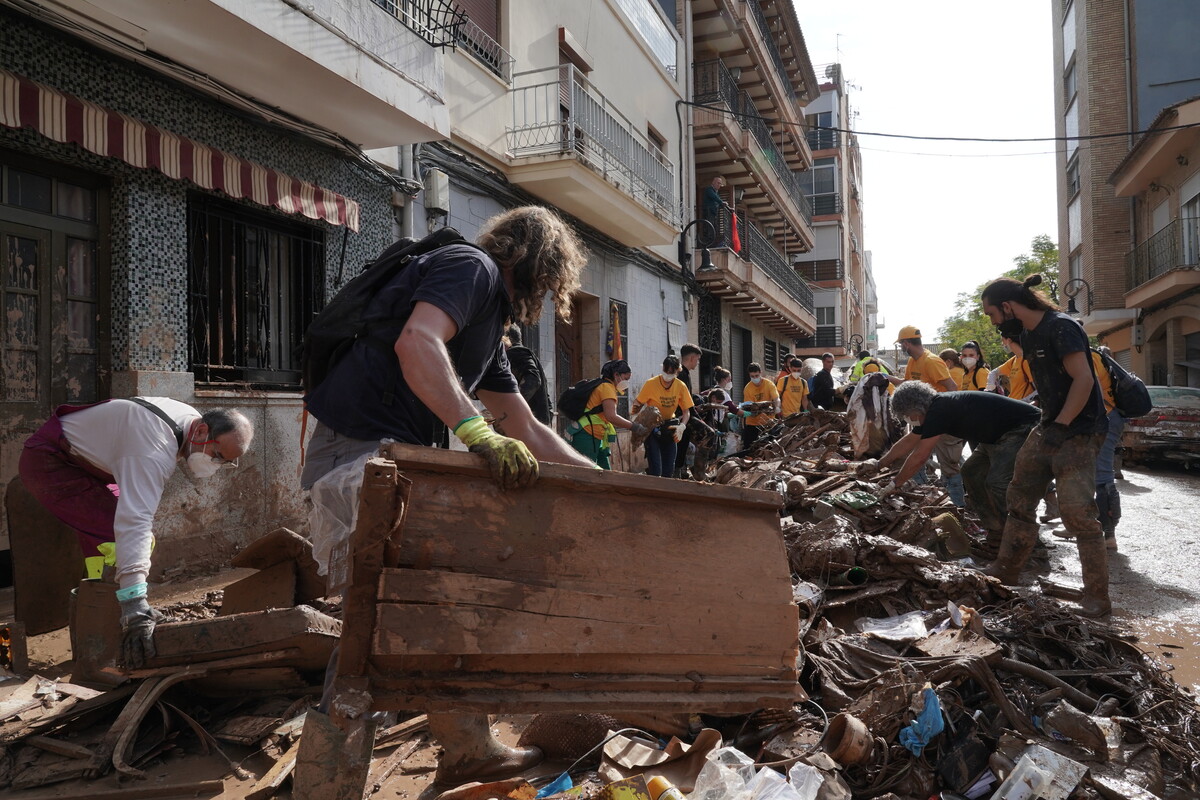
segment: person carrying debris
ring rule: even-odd
[[[957,391],[960,385],[953,380],[948,364],[924,348],[920,330],[914,326],[905,326],[898,332],[897,341],[908,358],[903,379],[889,374],[888,380],[897,386],[906,381],[923,381],[939,392]],[[958,437],[946,435],[941,437],[935,452],[941,476],[952,502],[959,507],[964,507],[964,491],[961,473],[962,456],[965,440]]]
[[[664,358],[660,375],[648,379],[643,385],[636,398],[631,410],[635,415],[643,406],[650,405],[659,410],[663,422],[646,438],[645,447],[649,476],[672,477],[679,442],[683,438],[693,405],[692,395],[687,386],[677,378],[681,366],[679,357],[669,355]]]
[[[968,509],[979,517],[991,544],[999,543],[1007,514],[1006,494],[1012,478],[1015,459],[1026,438],[1041,417],[1039,411],[1031,405],[992,393],[966,391],[939,393],[923,382],[909,381],[898,387],[891,400],[892,414],[906,420],[913,426],[912,431],[894,445],[880,458],[879,467],[883,469],[903,457],[904,462],[894,481],[884,486],[880,494],[885,497],[914,477],[934,451],[941,436],[948,435],[958,438],[968,438],[977,443],[962,468]]]
[[[203,413],[181,402],[164,397],[112,399],[85,406],[59,406],[43,426],[25,442],[19,461],[19,474],[25,487],[48,511],[77,532],[89,578],[100,578],[105,561],[104,544],[115,543],[117,598],[121,608],[122,654],[124,666],[135,670],[155,655],[153,634],[158,615],[147,602],[147,582],[154,539],[152,531],[154,517],[169,478],[180,461],[194,479],[207,479],[223,467],[236,468],[238,459],[249,448],[254,434],[251,422],[238,411],[220,408]]]
[[[777,382],[777,388],[780,394],[782,415],[786,417],[800,412],[812,410],[807,382],[802,375],[803,362],[799,357],[790,356],[786,364],[787,372]]]
[[[586,402],[587,412],[575,422],[580,429],[572,434],[571,442],[577,451],[593,460],[597,465],[606,470],[611,470],[610,443],[616,436],[615,428],[630,429],[635,436],[641,436],[647,433],[645,426],[620,416],[616,409],[618,397],[626,392],[632,373],[629,363],[622,359],[609,361],[604,364],[601,370],[602,381],[593,389]]]
[[[1009,584],[1015,584],[1038,539],[1039,527],[1033,515],[1051,480],[1056,480],[1059,505],[1065,528],[1076,535],[1084,583],[1080,614],[1099,617],[1111,612],[1107,555],[1095,501],[1095,465],[1108,428],[1101,389],[1091,362],[1088,336],[1077,321],[1058,310],[1044,295],[1033,288],[1041,283],[1041,275],[1033,275],[1020,282],[1010,278],[1000,278],[986,286],[981,296],[982,309],[1005,337],[1020,338],[1041,403],[1041,420],[1018,453],[1007,498],[1009,511],[999,552],[988,573]]]
[[[740,406],[744,420],[742,449],[750,448],[762,433],[764,428],[771,425],[780,408],[780,396],[775,384],[763,376],[761,365],[754,361],[746,367],[749,380],[743,390],[744,401]],[[770,410],[761,410],[763,404],[770,404]]]
[[[539,460],[597,468],[548,427],[536,420],[519,390],[501,346],[501,336],[510,319],[529,325],[538,321],[546,295],[551,292],[558,316],[566,320],[587,257],[577,236],[556,214],[542,207],[528,206],[511,209],[486,221],[475,246],[463,243],[438,248],[411,261],[373,298],[371,310],[395,323],[384,348],[363,336],[333,365],[328,377],[305,396],[307,407],[317,420],[300,482],[306,489],[331,470],[378,449],[381,438],[432,446],[436,423],[442,422],[473,452],[483,455],[495,480],[506,490],[527,486],[537,480]],[[493,737],[486,714],[429,714],[429,729],[445,750],[436,775],[441,784],[486,780],[517,774],[542,760],[537,748],[508,748]],[[471,400],[474,393],[508,435],[494,434]]]

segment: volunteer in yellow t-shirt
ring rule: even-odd
[[[938,355],[946,365],[956,390],[961,386],[966,370],[962,363],[959,352],[953,348],[945,348]]]
[[[983,391],[987,389],[990,370],[977,343],[971,340],[961,347],[960,359],[965,371],[959,383],[960,391]]]
[[[804,411],[811,411],[811,405],[808,399],[808,387],[807,382],[802,376],[803,362],[797,357],[793,356],[788,359],[787,368],[784,375],[777,381],[783,416],[787,416]]]
[[[1002,336],[1002,342],[1006,349],[1014,355],[994,371],[999,374],[1009,379],[1008,396],[1014,399],[1023,400],[1027,402],[1034,402],[1036,398],[1036,392],[1029,367],[1023,356],[1023,350],[1019,341]],[[989,383],[996,384],[995,380]]]
[[[743,448],[748,448],[755,442],[765,428],[772,424],[780,408],[779,392],[776,386],[762,375],[761,365],[753,361],[746,370],[750,379],[743,391],[744,400],[742,410],[745,420],[743,430]],[[750,404],[770,401],[773,405],[770,411],[762,413],[751,412],[746,408]]]
[[[577,451],[590,458],[603,469],[611,469],[611,442],[615,440],[617,427],[629,429],[636,435],[645,434],[644,426],[618,415],[616,408],[619,396],[625,394],[631,377],[631,369],[625,360],[615,360],[604,363],[601,372],[602,381],[589,395],[586,406],[588,412],[575,423],[570,441]]]
[[[693,400],[690,392],[682,380],[676,379],[680,369],[680,359],[675,356],[667,356],[663,362],[661,374],[646,381],[636,399],[632,411],[636,414],[645,404],[659,408],[663,423],[646,438],[645,448],[650,476],[672,477],[678,445],[690,416]]]

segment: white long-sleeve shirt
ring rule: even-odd
[[[153,412],[131,401],[118,399],[61,417],[64,436],[71,446],[73,455],[81,457],[100,469],[113,475],[120,490],[114,523],[116,551],[117,579],[122,588],[145,581],[150,570],[153,520],[167,482],[175,469],[180,455],[180,449],[173,430]],[[145,397],[180,425],[186,434],[194,421],[201,416],[194,408],[169,398]]]

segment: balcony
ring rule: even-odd
[[[508,148],[514,160],[509,177],[513,182],[629,246],[673,243],[678,235],[677,201],[674,192],[675,174],[673,162],[660,150],[571,64],[515,74],[512,95],[512,124],[507,131]]]
[[[812,151],[828,150],[838,148],[840,144],[840,131],[832,130],[816,129],[818,130],[809,130],[806,134],[806,138],[809,146]]]
[[[842,326],[817,326],[814,333],[806,337],[800,337],[796,342],[796,347],[801,350],[832,350],[846,347]]]
[[[456,29],[455,46],[464,50],[485,68],[493,73],[507,84],[512,83],[512,72],[515,60],[508,52],[476,23],[468,18]]]
[[[1130,308],[1144,307],[1166,300],[1200,285],[1200,218],[1192,217],[1174,220],[1129,253],[1127,259],[1131,289],[1125,296],[1125,307]]]
[[[797,271],[809,282],[831,282],[844,280],[845,274],[843,263],[841,259],[828,259],[815,261],[799,262],[796,266]]]
[[[451,42],[462,15],[436,0],[308,0],[304,4],[265,0],[191,0],[187,2],[139,2],[129,0],[52,3],[69,23],[102,33],[103,46],[126,58],[130,49],[157,54],[167,75],[178,78],[178,70],[167,63],[181,64],[208,77],[212,82],[279,111],[332,132],[366,149],[447,138],[450,134],[449,111],[445,104],[442,55],[435,46]],[[205,92],[202,81],[188,85]]]
[[[789,250],[806,251],[813,247],[812,211],[802,187],[802,180],[789,167],[784,147],[761,118],[749,93],[740,90],[732,73],[720,58],[697,63],[694,67],[695,100],[715,108],[695,110],[695,147],[700,171],[712,171],[723,176],[731,188],[742,188],[745,193],[742,203],[761,224],[776,229],[781,244]]]
[[[844,207],[840,193],[835,192],[821,195],[815,195],[809,198],[814,216],[830,215],[843,213]]]
[[[719,247],[711,252],[714,269],[697,271],[696,279],[714,295],[778,331],[784,336],[793,338],[808,335],[815,329],[814,303],[812,289],[799,273],[795,271],[767,237],[754,224],[743,224],[739,218],[739,230],[742,248],[740,253],[735,253],[726,246],[733,239],[729,214],[723,210],[720,218]]]

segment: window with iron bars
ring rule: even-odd
[[[238,205],[194,194],[188,202],[189,304],[189,362],[197,383],[233,383],[269,389],[294,390],[300,387],[300,346],[306,325],[324,304],[325,241],[323,232],[314,226],[259,213]]]
[[[778,357],[779,349],[777,344],[774,340],[768,339],[764,339],[764,355],[763,364],[764,370],[771,373],[779,369],[779,361]]]

